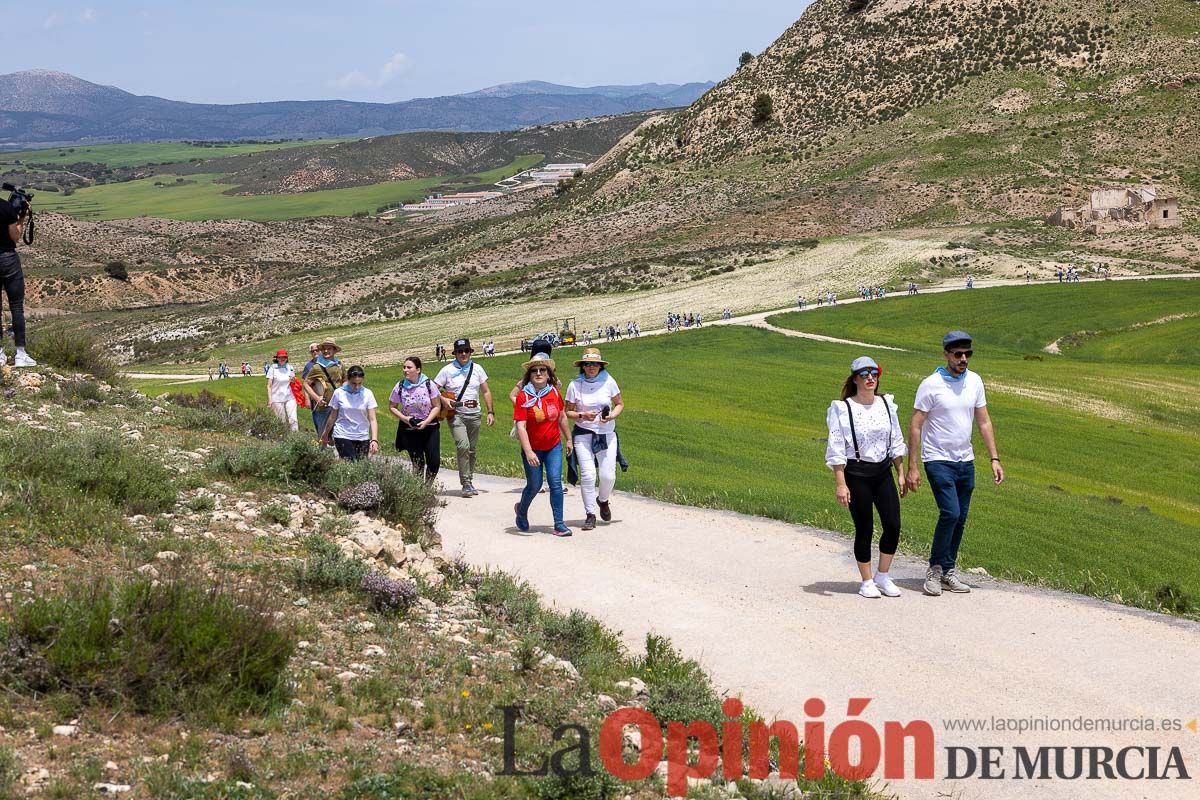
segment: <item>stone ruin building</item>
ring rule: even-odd
[[[1103,234],[1131,226],[1154,228],[1178,227],[1182,225],[1178,197],[1161,195],[1154,187],[1136,187],[1132,188],[1106,188],[1093,191],[1088,204],[1080,207],[1062,206],[1046,219],[1046,224],[1081,230],[1094,234]]]

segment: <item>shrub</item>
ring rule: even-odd
[[[764,93],[760,93],[755,99],[752,108],[752,124],[756,126],[761,126],[770,120],[774,113],[773,100],[770,94]]]
[[[720,702],[709,678],[695,661],[683,658],[665,638],[650,634],[646,640],[646,655],[635,661],[636,673],[646,684],[649,695],[647,710],[662,722],[704,720],[719,727],[723,718]]]
[[[377,508],[378,515],[392,524],[400,524],[414,532],[432,526],[436,518],[437,498],[433,490],[407,467],[394,460],[363,459],[356,461],[339,461],[324,476],[324,488],[336,496],[346,488],[371,483],[378,485],[381,495]]]
[[[268,596],[258,587],[240,594],[231,586],[209,583],[197,575],[181,573],[159,583],[141,575],[120,583],[107,579],[70,583],[63,596],[38,598],[13,610],[12,619],[0,632],[4,644],[0,667],[18,688],[28,692],[68,691],[86,700],[127,703],[138,711],[163,715],[194,714],[207,718],[221,712],[262,712],[285,697],[284,671],[297,642],[293,631],[275,619]]]
[[[743,51],[739,57],[738,63],[739,67],[743,67],[750,63],[754,58],[753,54],[748,51]]]
[[[362,587],[363,580],[370,571],[370,566],[364,561],[347,555],[334,544],[318,534],[312,534],[304,539],[303,545],[309,555],[302,561],[293,565],[291,577],[293,583],[297,588],[314,591],[334,591],[338,590],[357,591]]]
[[[190,510],[197,513],[206,513],[211,512],[215,509],[216,503],[215,498],[210,495],[199,495],[192,498],[187,502],[186,507]]]
[[[370,608],[374,611],[382,613],[407,613],[420,597],[416,584],[408,580],[395,580],[382,575],[372,573],[364,576],[360,586],[367,596]]]
[[[119,372],[116,363],[108,352],[92,337],[78,330],[64,329],[52,329],[31,338],[30,346],[38,359],[46,364],[67,370],[89,374],[98,379],[110,383],[116,383],[119,379]]]
[[[109,276],[115,279],[123,281],[128,280],[128,271],[124,262],[119,260],[114,260],[105,265],[104,270]]]
[[[261,517],[271,522],[286,526],[291,521],[291,512],[283,503],[275,502],[261,506],[260,513]]]
[[[217,453],[210,463],[210,468],[218,474],[231,477],[252,477],[289,487],[312,488],[320,487],[337,460],[332,450],[320,448],[309,436],[295,434],[280,442],[269,443],[259,442],[223,450]]]
[[[175,393],[168,395],[167,401],[181,408],[175,416],[180,426],[190,429],[239,433],[262,439],[282,439],[290,433],[288,426],[266,407],[249,407],[235,401],[228,400],[205,389],[197,393]]]
[[[451,289],[460,290],[466,288],[470,282],[470,275],[464,273],[460,273],[451,277],[448,282]]]

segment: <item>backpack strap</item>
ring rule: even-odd
[[[855,461],[861,461],[861,457],[859,451],[859,446],[856,434],[855,426],[852,409],[850,402],[847,398],[842,401],[845,403],[847,410],[855,456]]]
[[[460,402],[464,393],[469,386],[472,377],[475,364],[473,362],[469,368],[465,381],[454,399],[456,403]]]

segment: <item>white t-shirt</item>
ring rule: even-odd
[[[855,457],[854,437],[858,436],[859,456],[865,462],[879,463],[888,458],[889,446],[892,458],[905,456],[907,451],[899,421],[898,409],[891,395],[884,395],[869,406],[863,406],[852,399],[848,402],[852,410],[848,410],[846,402],[841,400],[833,401],[827,413],[828,436],[827,440],[826,461],[827,466],[843,465]],[[854,428],[852,433],[848,413],[853,413]]]
[[[567,403],[574,403],[576,411],[587,412],[599,412],[607,405],[611,411],[614,404],[612,399],[621,393],[617,383],[610,375],[605,380],[587,384],[582,375],[569,382],[565,399]],[[594,421],[577,420],[576,424],[581,428],[597,433],[607,434],[615,431],[615,421],[601,423],[598,418]]]
[[[359,441],[370,440],[369,420],[367,411],[379,407],[372,391],[364,386],[360,392],[352,393],[348,391],[348,386],[344,385],[334,391],[330,404],[330,408],[339,410],[334,425],[332,437]]]
[[[937,371],[921,382],[916,394],[913,407],[928,414],[922,428],[922,461],[949,461],[958,462],[973,461],[972,436],[975,409],[986,406],[984,384],[979,376],[968,370],[962,379],[951,381]]]
[[[480,415],[482,408],[479,402],[479,387],[488,380],[487,373],[479,363],[475,363],[470,384],[462,394],[458,408],[458,413],[468,415]],[[452,362],[442,368],[434,379],[434,383],[456,395],[461,390],[466,379],[465,373],[460,372],[458,362]],[[473,405],[466,405],[469,401]]]
[[[290,364],[285,365],[273,364],[267,372],[266,376],[269,383],[270,403],[285,403],[289,401],[294,401],[294,396],[290,388],[290,381],[295,378],[295,372]]]

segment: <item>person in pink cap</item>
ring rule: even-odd
[[[292,431],[298,431],[297,410],[297,403],[290,384],[295,378],[295,371],[288,361],[288,352],[280,348],[275,355],[274,362],[266,372],[268,404],[278,417],[289,425]]]

